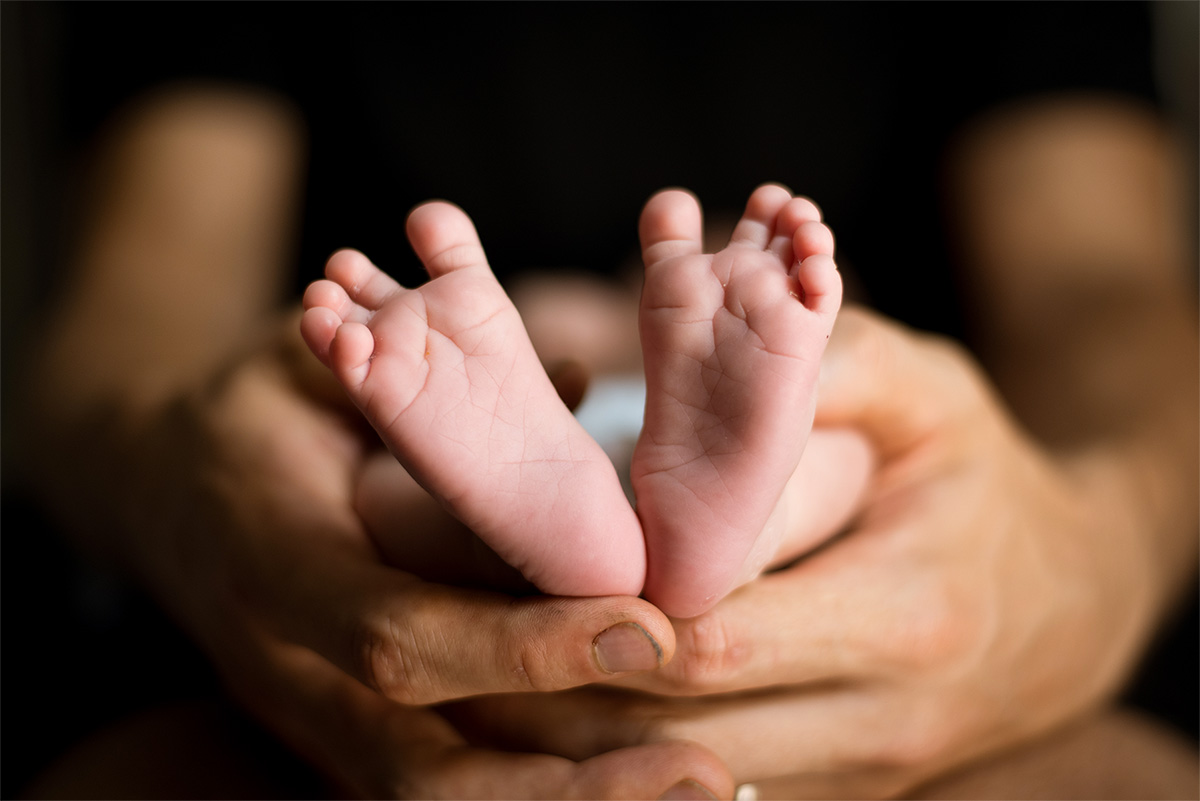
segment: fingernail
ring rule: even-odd
[[[692,779],[685,779],[670,788],[659,797],[660,801],[716,801],[717,797],[702,785]]]
[[[632,671],[642,671],[654,669],[661,665],[663,653],[660,645],[642,627],[635,623],[629,622],[615,625],[600,633],[593,641],[593,648],[596,660],[601,670],[607,673],[620,673]]]

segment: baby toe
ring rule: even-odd
[[[403,289],[397,282],[377,267],[361,252],[350,249],[336,251],[327,261],[325,273],[327,278],[341,287],[352,301],[368,310],[377,310],[389,299]]]
[[[833,257],[835,250],[835,240],[832,231],[823,223],[816,221],[804,221],[796,229],[792,239],[793,250],[797,261],[803,261],[811,256],[818,254]]]
[[[366,326],[358,323],[344,323],[337,328],[329,347],[329,360],[331,369],[342,384],[353,393],[363,385],[369,372],[371,359],[375,348],[374,336]]]
[[[749,198],[743,215],[736,225],[730,240],[730,245],[745,245],[762,250],[768,248],[775,233],[777,219],[780,212],[792,199],[791,191],[779,184],[765,184],[756,189]]]
[[[336,313],[324,305],[308,307],[301,319],[300,326],[301,334],[306,344],[315,356],[327,367],[331,367],[329,349],[337,330],[343,322]]]
[[[347,312],[352,303],[344,289],[338,284],[329,280],[318,280],[309,285],[304,294],[302,304],[305,309],[309,310],[320,307],[330,310],[340,318]]]
[[[840,306],[842,295],[842,282],[834,260],[827,254],[813,254],[799,263],[796,269],[797,279],[802,290],[802,302],[807,309],[822,315],[830,315],[836,313]]]

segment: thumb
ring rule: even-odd
[[[960,346],[945,338],[917,332],[898,323],[856,306],[841,311],[823,358],[818,386],[818,403],[814,425],[858,428],[870,439],[885,459],[905,451],[972,411],[985,395],[983,378],[977,364]]]

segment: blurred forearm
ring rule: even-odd
[[[135,109],[112,130],[99,151],[90,196],[90,212],[76,252],[73,281],[60,307],[45,350],[46,400],[57,407],[104,394],[144,393],[156,398],[212,368],[262,322],[262,315],[277,301],[299,174],[300,143],[295,124],[285,111],[257,98],[215,93],[194,93],[154,98]]]
[[[257,96],[198,89],[153,96],[127,111],[99,144],[89,187],[87,215],[75,247],[69,286],[49,317],[38,342],[27,393],[33,424],[28,443],[42,494],[89,498],[89,514],[104,515],[116,482],[131,479],[120,470],[126,438],[138,431],[152,413],[185,389],[200,384],[262,328],[279,301],[301,174],[302,142],[298,123],[285,107]]]
[[[1097,100],[1048,104],[1013,111],[981,125],[967,138],[953,166],[952,196],[964,235],[962,254],[971,270],[972,317],[983,358],[1024,426],[1093,483],[1097,494],[1149,540],[1159,585],[1159,606],[1166,606],[1193,575],[1197,557],[1198,411],[1198,358],[1195,288],[1188,269],[1192,257],[1184,215],[1183,170],[1174,142],[1149,111]]]

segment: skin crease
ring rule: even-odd
[[[779,551],[780,526],[771,524],[786,480],[795,473],[807,443],[820,359],[842,299],[842,283],[833,260],[834,240],[814,203],[779,185],[764,184],[753,191],[727,246],[713,254],[703,254],[703,225],[699,201],[688,192],[667,189],[648,199],[638,224],[645,271],[639,318],[647,383],[645,421],[631,460],[631,480],[647,545],[648,565],[643,594],[671,617],[695,617],[715,605],[727,592],[755,578]]]
[[[372,796],[619,797],[657,795],[688,777],[727,799],[744,779],[777,796],[893,795],[963,762],[1046,733],[1111,698],[1195,566],[1196,323],[1168,184],[1178,172],[1155,122],[1133,108],[1097,103],[1013,112],[984,123],[958,154],[964,263],[994,290],[977,318],[991,382],[961,349],[866,314],[844,314],[829,344],[849,357],[823,376],[819,423],[860,427],[881,454],[880,478],[854,531],[808,559],[747,586],[698,619],[675,623],[637,599],[523,599],[430,585],[383,564],[353,511],[353,479],[370,441],[334,393],[299,360],[294,320],[275,316],[303,143],[291,111],[257,98],[196,95],[149,102],[110,137],[96,186],[103,203],[79,252],[79,278],[40,342],[31,402],[46,457],[70,447],[78,458],[38,464],[42,492],[84,544],[135,575],[207,650],[236,697],[283,740],[351,792]],[[438,714],[421,706],[484,693],[564,690],[614,678],[598,668],[591,645],[599,633],[634,621],[662,647],[664,668],[622,683],[642,691],[497,695]],[[484,727],[486,704],[502,705],[549,754],[499,755],[485,740],[516,735]],[[886,394],[855,378],[855,367],[894,376]],[[175,503],[199,499],[207,518],[180,522]],[[105,521],[120,521],[121,539],[101,539]],[[1056,216],[1052,226],[1036,198],[1052,198]],[[585,732],[574,717],[581,707],[594,714]]]

